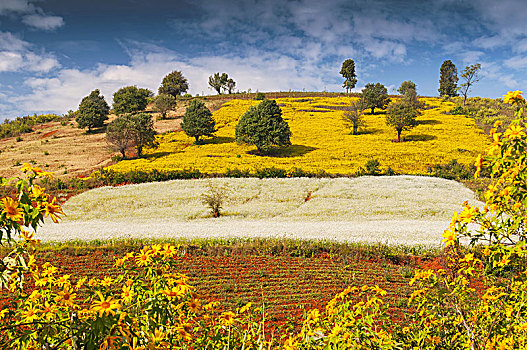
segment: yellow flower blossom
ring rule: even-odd
[[[441,242],[444,242],[446,247],[453,245],[457,242],[457,234],[455,230],[456,229],[448,228],[450,229],[446,229],[442,235],[443,238],[444,236],[444,240]]]
[[[115,313],[114,309],[115,310],[121,309],[121,305],[114,299],[110,297],[106,299],[102,294],[99,290],[96,292],[99,298],[99,300],[94,301],[93,306],[92,304],[91,310],[99,314],[99,318],[106,314],[110,314],[114,315]]]
[[[21,317],[23,322],[26,323],[32,322],[39,319],[39,315],[38,317],[39,310],[32,305],[27,305],[25,309],[21,312]]]
[[[20,207],[19,208],[19,203],[15,200],[9,197],[5,197],[1,199],[1,201],[4,209],[3,209],[2,213],[5,214],[6,218],[13,221],[17,222],[23,220],[24,216],[24,214]]]
[[[61,305],[73,307],[75,306],[74,301],[76,297],[76,293],[72,293],[72,290],[67,287],[60,291],[58,292],[57,295],[54,300]]]
[[[219,320],[222,325],[226,326],[230,326],[234,324],[236,320],[236,316],[233,312],[229,311],[225,312],[224,312],[219,316]]]
[[[526,135],[524,131],[524,128],[518,125],[512,124],[508,128],[503,135],[505,138],[512,139],[517,139],[525,137]]]
[[[54,223],[58,223],[59,219],[59,215],[64,215],[64,214],[60,205],[56,203],[56,197],[53,197],[51,202],[45,202],[43,208],[44,215],[45,217],[49,216],[53,221]]]
[[[126,286],[123,286],[121,294],[121,299],[122,299],[124,303],[130,303],[132,300],[135,294],[135,293],[132,287],[128,286],[124,285]]]
[[[522,95],[522,91],[521,91],[515,90],[517,91],[511,91],[507,92],[507,94],[503,96],[503,102],[508,104],[512,104],[515,103],[515,102],[523,99]]]

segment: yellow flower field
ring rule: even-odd
[[[124,172],[134,170],[168,170],[195,169],[209,173],[222,173],[229,169],[250,170],[274,167],[288,170],[296,167],[306,171],[324,170],[332,174],[353,174],[369,160],[375,158],[379,160],[382,168],[390,167],[398,173],[417,174],[425,173],[428,165],[450,162],[453,158],[466,165],[473,164],[477,155],[490,145],[489,138],[475,126],[474,120],[465,116],[444,114],[455,106],[449,102],[442,102],[440,98],[422,98],[428,106],[418,118],[419,125],[402,135],[407,142],[393,142],[397,137],[396,131],[386,125],[383,111],[376,110],[376,115],[365,114],[366,127],[357,135],[350,135],[350,129],[342,119],[343,111],[328,109],[327,106],[343,106],[354,98],[342,97],[315,97],[311,98],[281,98],[276,100],[282,109],[284,118],[288,121],[292,133],[291,144],[272,156],[261,156],[249,153],[257,148],[250,145],[237,145],[234,139],[237,121],[249,107],[260,102],[251,100],[232,100],[213,113],[216,123],[216,138],[209,138],[201,145],[193,145],[194,138],[188,137],[181,131],[158,136],[159,148],[145,151],[145,158],[122,161],[108,168],[115,171]]]

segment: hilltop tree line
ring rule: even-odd
[[[187,80],[180,71],[175,70],[164,77],[155,97],[152,91],[134,86],[126,86],[113,93],[113,111],[118,117],[107,126],[107,140],[125,157],[127,148],[134,147],[140,157],[144,147],[156,147],[152,116],[143,112],[150,102],[154,111],[159,113],[161,119],[166,118],[168,112],[177,106],[177,98],[188,91],[189,85]],[[360,128],[365,126],[364,119],[364,112],[369,109],[371,114],[375,115],[375,109],[386,109],[386,123],[397,131],[397,142],[402,141],[401,136],[402,132],[416,126],[416,119],[422,107],[418,100],[415,82],[409,80],[402,83],[398,91],[403,97],[392,103],[386,87],[380,83],[367,83],[361,92],[359,100],[351,102],[347,107],[343,118],[350,126],[352,135],[357,135]],[[291,133],[287,124],[281,117],[280,107],[265,100],[262,104],[248,110],[241,119],[236,129],[236,140],[241,143],[250,143],[256,145],[258,153],[267,153],[273,145],[285,145],[290,144],[289,140]],[[468,65],[461,73],[462,82],[458,88],[457,69],[451,60],[445,60],[440,68],[439,95],[445,97],[463,96],[463,107],[473,85],[479,81],[478,73],[481,68],[480,64]],[[110,112],[110,108],[98,88],[82,99],[76,114],[76,120],[80,128],[87,128],[90,133],[92,129],[104,126]],[[187,135],[195,138],[197,144],[202,136],[212,136],[215,130],[212,114],[201,101],[192,100],[185,113],[181,127]],[[216,72],[209,77],[208,85],[219,94],[233,92],[237,83],[225,73]],[[343,86],[348,94],[356,86],[357,78],[354,60],[348,59],[343,62],[340,72],[344,79]]]

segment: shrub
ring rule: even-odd
[[[282,112],[275,100],[265,100],[255,107],[251,106],[241,117],[236,127],[235,134],[237,144],[246,143],[256,145],[258,153],[268,153],[274,145],[283,146],[291,144],[290,140],[291,132],[287,123],[282,117]]]
[[[191,101],[185,112],[181,126],[181,127],[187,136],[195,138],[195,142],[197,145],[201,136],[211,136],[215,131],[215,122],[210,111],[202,101],[196,99]]]
[[[152,96],[152,92],[150,90],[142,88],[138,88],[135,86],[128,86],[120,89],[114,93],[113,98],[113,109],[115,114],[133,113],[136,112],[143,111],[146,107],[148,103],[148,98]]]
[[[104,98],[100,93],[98,89],[96,89],[87,96],[83,98],[79,106],[78,111],[76,114],[76,121],[79,128],[88,128],[88,132],[90,132],[92,128],[98,127],[102,127],[104,125],[104,121],[108,119],[108,115],[110,109]]]
[[[155,111],[161,113],[161,119],[165,119],[168,111],[172,110],[176,105],[176,98],[171,95],[167,94],[161,94],[156,97],[154,101],[154,107]]]
[[[202,195],[202,203],[208,206],[211,210],[212,214],[214,218],[220,217],[223,206],[228,197],[228,192],[226,188],[221,186],[217,187],[212,185],[212,183],[209,183],[209,187],[207,192]]]
[[[467,114],[464,109],[464,108],[460,106],[457,106],[453,108],[449,111],[449,114],[454,115],[462,115]]]
[[[257,92],[255,96],[255,100],[265,100],[266,97],[264,93],[260,92]]]

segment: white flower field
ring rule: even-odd
[[[460,211],[464,200],[482,207],[483,203],[477,201],[474,193],[458,182],[430,177],[408,176],[376,177],[365,176],[357,178],[296,178],[274,179],[242,178],[220,178],[193,180],[183,180],[93,189],[71,198],[63,207],[66,215],[60,224],[46,223],[39,232],[43,241],[93,240],[135,238],[164,238],[175,237],[198,238],[228,238],[232,237],[249,238],[263,237],[375,242],[394,244],[438,246],[454,212]],[[210,190],[210,186],[227,188],[227,198],[220,218],[212,217],[210,209],[202,203],[202,195]]]

